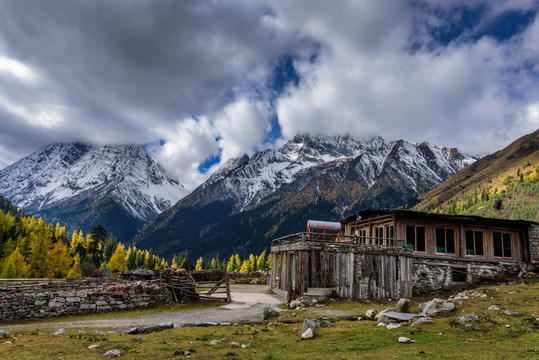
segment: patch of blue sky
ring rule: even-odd
[[[205,159],[205,161],[201,163],[198,167],[198,171],[202,174],[206,174],[212,166],[220,162],[221,160],[221,152],[220,150],[218,155],[212,155]]]
[[[508,11],[500,13],[495,16],[491,15],[489,7],[485,4],[473,6],[467,6],[453,7],[448,10],[441,8],[431,8],[423,4],[416,9],[424,15],[416,17],[415,29],[424,28],[429,36],[426,38],[411,36],[407,50],[413,53],[421,49],[423,50],[432,51],[441,46],[445,47],[452,43],[467,43],[474,42],[485,36],[489,36],[500,42],[505,41],[527,28],[537,14],[537,9],[529,11]],[[433,17],[438,20],[434,22],[425,21],[429,17]]]

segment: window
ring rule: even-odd
[[[367,231],[366,229],[356,230],[356,235],[360,236],[359,237],[359,242],[362,243],[366,243]]]
[[[389,225],[385,227],[386,234],[385,237],[389,239],[393,239],[394,237],[394,229],[393,225]]]
[[[436,253],[443,254],[455,254],[455,232],[453,228],[436,228]]]
[[[415,251],[420,252],[425,252],[425,226],[406,226],[406,247]]]
[[[483,235],[483,231],[471,230],[465,230],[466,244],[466,255],[471,256],[484,256]]]
[[[494,232],[493,233],[494,256],[497,257],[512,258],[512,252],[511,237],[510,233]]]
[[[384,232],[384,227],[382,226],[375,228],[375,234],[376,240],[375,238],[376,244],[381,245],[383,244]]]

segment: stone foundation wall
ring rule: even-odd
[[[413,294],[422,294],[436,291],[449,290],[455,288],[467,286],[484,281],[499,279],[509,275],[516,276],[520,271],[518,265],[514,263],[504,263],[481,261],[465,260],[431,259],[413,258]]]
[[[530,260],[531,264],[535,266],[537,268],[539,268],[539,225],[531,225],[529,228],[529,232],[530,254]]]
[[[7,321],[25,319],[34,319],[64,315],[86,314],[91,313],[117,311],[117,310],[139,308],[169,303],[172,299],[172,293],[165,285],[154,282],[135,281],[137,282],[109,282],[100,284],[86,285],[74,282],[63,286],[53,285],[57,288],[49,289],[42,287],[22,286],[18,288],[8,285],[0,290],[0,321]]]

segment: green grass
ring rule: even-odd
[[[365,321],[334,320],[332,327],[317,329],[313,340],[300,340],[303,318],[322,319],[324,313],[337,314],[350,318],[362,315],[367,309],[374,308],[380,310],[395,302],[382,301],[369,303],[349,301],[326,302],[327,307],[320,309],[310,308],[294,311],[287,311],[271,323],[263,324],[243,324],[239,326],[203,328],[191,327],[179,328],[143,335],[145,342],[135,342],[132,335],[111,334],[95,337],[88,335],[91,329],[85,329],[86,334],[77,334],[78,329],[67,329],[71,336],[53,337],[47,335],[55,326],[42,324],[40,329],[13,329],[13,344],[0,344],[0,359],[33,359],[37,357],[47,359],[101,359],[106,351],[115,348],[125,350],[125,359],[164,359],[181,358],[172,354],[178,349],[184,350],[195,349],[190,359],[416,359],[537,359],[539,355],[539,322],[527,314],[539,312],[539,280],[527,280],[525,285],[505,286],[495,285],[483,286],[477,289],[477,293],[486,297],[474,297],[457,306],[456,312],[436,319],[434,324],[415,326],[405,326],[392,330],[376,326],[375,322]],[[456,317],[476,313],[481,319],[474,323],[474,330],[468,330],[454,322]],[[491,304],[499,304],[502,310],[509,309],[519,311],[521,315],[511,316],[487,309]],[[410,344],[397,343],[397,332],[416,341]],[[253,348],[230,348],[230,342],[251,343]],[[87,350],[90,344],[100,344],[99,349]],[[210,340],[221,340],[217,346],[209,346]],[[420,300],[415,300],[411,311],[416,311]],[[231,350],[238,356],[226,356]]]

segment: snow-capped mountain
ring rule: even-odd
[[[74,227],[88,228],[96,225],[95,220],[106,217],[108,211],[114,208],[130,218],[130,222],[144,224],[185,196],[188,192],[182,185],[166,176],[164,170],[154,161],[143,147],[138,145],[114,145],[95,147],[74,143],[48,145],[0,171],[0,193],[14,204],[32,214],[46,215],[50,221],[60,220]],[[76,215],[76,219],[71,218],[70,214]],[[106,202],[108,207],[102,207]]]
[[[235,198],[239,203],[242,210],[260,201],[286,184],[292,183],[312,168],[317,169],[320,173],[328,165],[334,165],[357,158],[356,168],[360,179],[366,182],[369,187],[373,186],[385,170],[392,169],[403,174],[409,181],[408,186],[417,191],[422,191],[420,182],[426,177],[438,184],[456,172],[475,161],[476,157],[463,154],[456,149],[441,148],[427,143],[417,144],[401,140],[389,142],[378,136],[363,140],[347,136],[326,137],[328,136],[312,137],[306,134],[298,134],[278,150],[266,150],[256,153],[250,159],[246,154],[240,158],[230,160],[201,186],[206,188],[218,183],[222,193]]]
[[[367,207],[393,207],[403,205],[410,199],[435,187],[454,173],[475,161],[477,157],[466,155],[455,149],[442,148],[426,143],[418,144],[402,140],[387,142],[379,136],[363,139],[346,136],[312,136],[305,134],[299,134],[277,150],[269,149],[228,161],[204,183],[170,209],[150,223],[135,240],[143,246],[170,251],[169,245],[188,249],[198,256],[217,252],[219,247],[226,251],[240,251],[248,246],[254,251],[267,247],[268,238],[290,232],[303,231],[308,217],[315,217],[321,220],[338,220],[349,213]],[[167,236],[167,244],[159,240]]]

